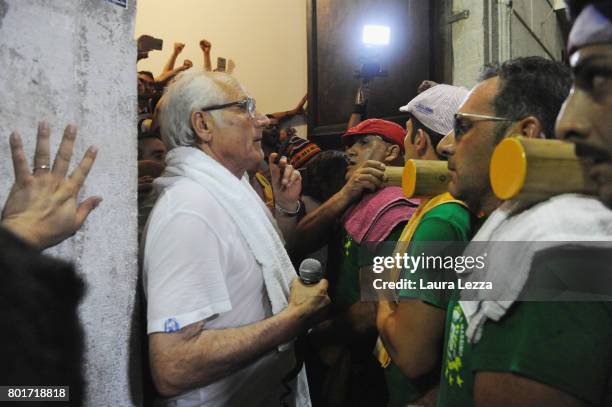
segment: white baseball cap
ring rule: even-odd
[[[439,134],[444,135],[448,134],[453,128],[454,115],[469,92],[466,88],[443,84],[439,84],[421,93],[414,98],[407,104],[398,109],[402,112],[408,112],[429,129]]]

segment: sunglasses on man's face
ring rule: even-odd
[[[465,113],[456,113],[454,116],[454,123],[453,127],[454,131],[455,141],[459,142],[466,133],[470,131],[476,122],[493,121],[501,122],[504,121],[513,121],[510,119],[501,117],[485,115]]]
[[[255,99],[247,96],[243,99],[239,101],[218,105],[207,107],[200,109],[201,112],[207,111],[218,110],[235,106],[245,109],[251,119],[254,119],[256,115],[256,106]]]

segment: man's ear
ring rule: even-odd
[[[418,129],[414,139],[414,143],[417,154],[421,157],[425,155],[427,151],[429,143],[430,143],[429,138],[426,132],[422,129]]]
[[[527,138],[544,138],[543,130],[542,125],[538,118],[532,116],[528,116],[515,123],[512,127],[512,132],[508,135],[520,135]]]
[[[395,144],[390,144],[387,148],[386,155],[384,159],[384,163],[387,164],[391,164],[399,158],[401,154],[401,150],[399,146]]]
[[[212,134],[206,122],[207,118],[203,112],[197,111],[192,113],[191,117],[191,121],[192,127],[195,133],[197,138],[202,142],[206,143],[210,142],[212,138]]]

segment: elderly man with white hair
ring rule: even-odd
[[[255,102],[235,79],[223,73],[184,73],[168,88],[160,112],[161,133],[169,149],[165,173],[154,182],[160,191],[160,196],[151,214],[144,234],[143,267],[152,375],[157,388],[164,397],[161,405],[194,406],[269,406],[273,405],[310,406],[310,401],[304,372],[296,362],[291,341],[312,324],[329,302],[326,279],[309,287],[300,282],[285,250],[279,227],[288,233],[295,225],[301,187],[300,175],[282,159],[278,165],[271,162],[277,220],[273,217],[247,181],[244,173],[263,159],[261,147],[262,128],[268,120],[256,111]]]

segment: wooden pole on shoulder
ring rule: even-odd
[[[447,191],[447,185],[450,179],[450,175],[448,170],[446,161],[430,160],[407,160],[405,167],[387,167],[385,171],[386,185],[401,186],[406,197],[431,197],[443,193]]]
[[[490,167],[490,180],[493,191],[498,198],[503,200],[516,199],[531,201],[538,201],[547,199],[552,196],[567,193],[576,193],[593,194],[597,191],[595,184],[585,175],[575,151],[574,144],[557,140],[524,138],[519,136],[504,139],[496,148],[492,156]]]

